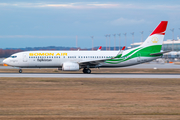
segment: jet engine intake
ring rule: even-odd
[[[78,63],[69,62],[65,62],[64,64],[63,62],[62,69],[64,71],[78,71],[80,68]]]

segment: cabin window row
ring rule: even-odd
[[[60,58],[60,56],[29,56],[29,58]]]
[[[113,58],[113,56],[78,56],[78,58]],[[60,56],[29,56],[29,58],[60,58]],[[68,56],[68,58],[76,58],[76,56]],[[127,56],[129,57],[120,57],[123,58],[131,58],[131,56]],[[65,56],[62,57],[65,58]],[[12,58],[13,58],[13,57],[12,56]]]
[[[112,58],[114,56],[80,56],[77,58]]]

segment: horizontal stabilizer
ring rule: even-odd
[[[165,53],[172,52],[170,51],[163,51],[165,52],[153,53],[149,55],[153,55],[151,56],[156,55],[158,55],[156,56],[161,55]]]

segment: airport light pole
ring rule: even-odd
[[[110,49],[110,38],[111,34],[109,34],[109,51]]]
[[[116,34],[113,34],[114,38],[114,52],[116,50],[115,45],[116,47]]]
[[[133,47],[134,49],[134,32],[130,33],[132,34],[132,39]]]
[[[107,50],[107,40],[108,34],[105,35],[106,39],[106,52]]]
[[[120,45],[121,41],[120,43],[121,38],[120,40],[121,34],[121,33],[118,34],[119,38],[119,51],[120,49]]]
[[[78,48],[78,36],[76,34],[76,48]]]
[[[125,39],[125,50],[127,48],[126,43],[126,37],[127,33],[124,33]]]
[[[143,35],[144,31],[139,32],[141,33],[141,42],[143,42]]]
[[[91,36],[92,40],[92,51],[93,49],[93,40],[94,36]]]
[[[180,28],[179,29],[180,31]]]
[[[174,28],[170,29],[172,32],[172,51],[174,51]]]

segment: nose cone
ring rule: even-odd
[[[4,59],[3,62],[3,63],[8,65],[9,64],[9,60],[8,59]]]

